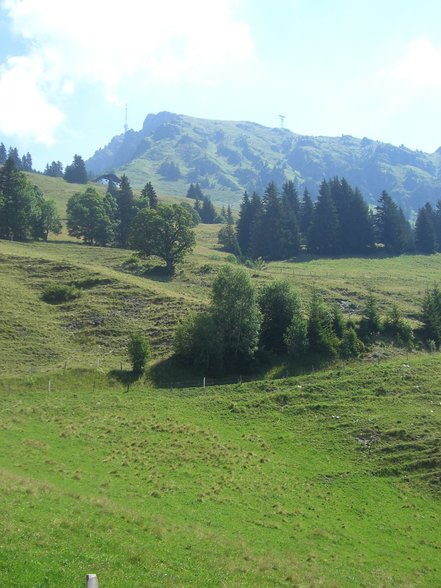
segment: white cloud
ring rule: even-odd
[[[29,137],[37,142],[49,145],[54,142],[53,132],[63,120],[64,116],[58,108],[47,101],[43,90],[45,76],[44,71],[44,66],[41,60],[35,57],[10,57],[6,64],[0,67],[0,129],[3,133],[20,137]]]
[[[33,108],[38,114],[42,132],[33,131],[34,136],[47,142],[62,119],[56,105],[62,95],[72,94],[80,84],[100,84],[105,98],[116,104],[122,102],[125,84],[136,83],[143,88],[155,83],[169,84],[184,83],[212,84],[218,71],[250,59],[253,53],[253,44],[248,27],[236,20],[233,13],[236,0],[146,0],[142,2],[134,0],[100,2],[87,0],[66,3],[58,0],[4,0],[2,5],[11,20],[14,32],[29,40],[31,49],[27,56],[11,59],[0,71],[1,94],[9,93],[3,101],[14,102],[17,88],[26,84],[26,92],[36,100]],[[0,129],[11,128],[15,125],[24,130],[29,121],[16,119],[8,124],[0,116]],[[27,80],[23,74],[26,68],[33,70]],[[43,130],[45,120],[47,129]]]
[[[401,58],[393,65],[389,69],[385,70],[385,74],[393,81],[410,86],[414,89],[428,89],[432,88],[441,89],[441,48],[434,45],[430,39],[426,38],[421,38],[412,41]]]

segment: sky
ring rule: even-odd
[[[203,118],[252,121],[270,127],[280,126],[280,114],[286,116],[284,126],[297,134],[365,137],[433,153],[441,144],[441,2],[437,0],[207,0],[124,0],[0,0],[0,142],[32,154],[34,167],[41,170],[54,159],[68,165],[77,153],[86,159],[124,130],[126,103],[128,126],[139,131],[147,114],[167,111]]]

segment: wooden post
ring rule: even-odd
[[[204,376],[203,381],[203,387],[205,390],[206,384],[206,379]]]
[[[97,578],[96,574],[87,574],[86,577],[86,582],[85,584],[86,588],[99,588],[98,578]]]
[[[51,381],[49,378],[48,385],[48,393],[52,392],[51,391]]]

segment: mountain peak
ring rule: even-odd
[[[190,183],[198,183],[206,195],[221,203],[235,205],[241,200],[244,190],[262,194],[269,182],[273,181],[280,187],[288,180],[293,180],[300,192],[306,186],[313,195],[317,193],[322,179],[336,176],[345,177],[350,184],[358,187],[368,201],[375,203],[382,191],[386,190],[403,208],[406,213],[419,208],[427,201],[435,202],[441,188],[440,147],[434,155],[382,143],[366,138],[360,139],[347,135],[335,137],[296,135],[288,129],[270,128],[248,121],[239,122],[201,119],[164,111],[146,116],[142,129],[115,138],[104,148],[99,150],[86,163],[87,169],[97,175],[107,172],[126,173],[135,187],[141,187],[148,181],[152,181],[158,191],[166,194],[184,196]]]

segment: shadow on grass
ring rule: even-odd
[[[130,370],[125,370],[117,369],[115,370],[111,370],[108,374],[109,381],[110,380],[116,381],[121,383],[129,388],[133,384],[139,380],[141,376],[137,374]]]
[[[279,379],[308,374],[328,368],[336,362],[337,358],[324,357],[317,354],[309,354],[300,359],[293,360],[287,356],[276,355],[268,352],[257,354],[254,360],[242,365],[238,368],[233,370],[220,372],[208,372],[198,371],[172,356],[157,363],[150,368],[148,377],[153,385],[160,388],[183,388],[212,386],[254,381]]]

